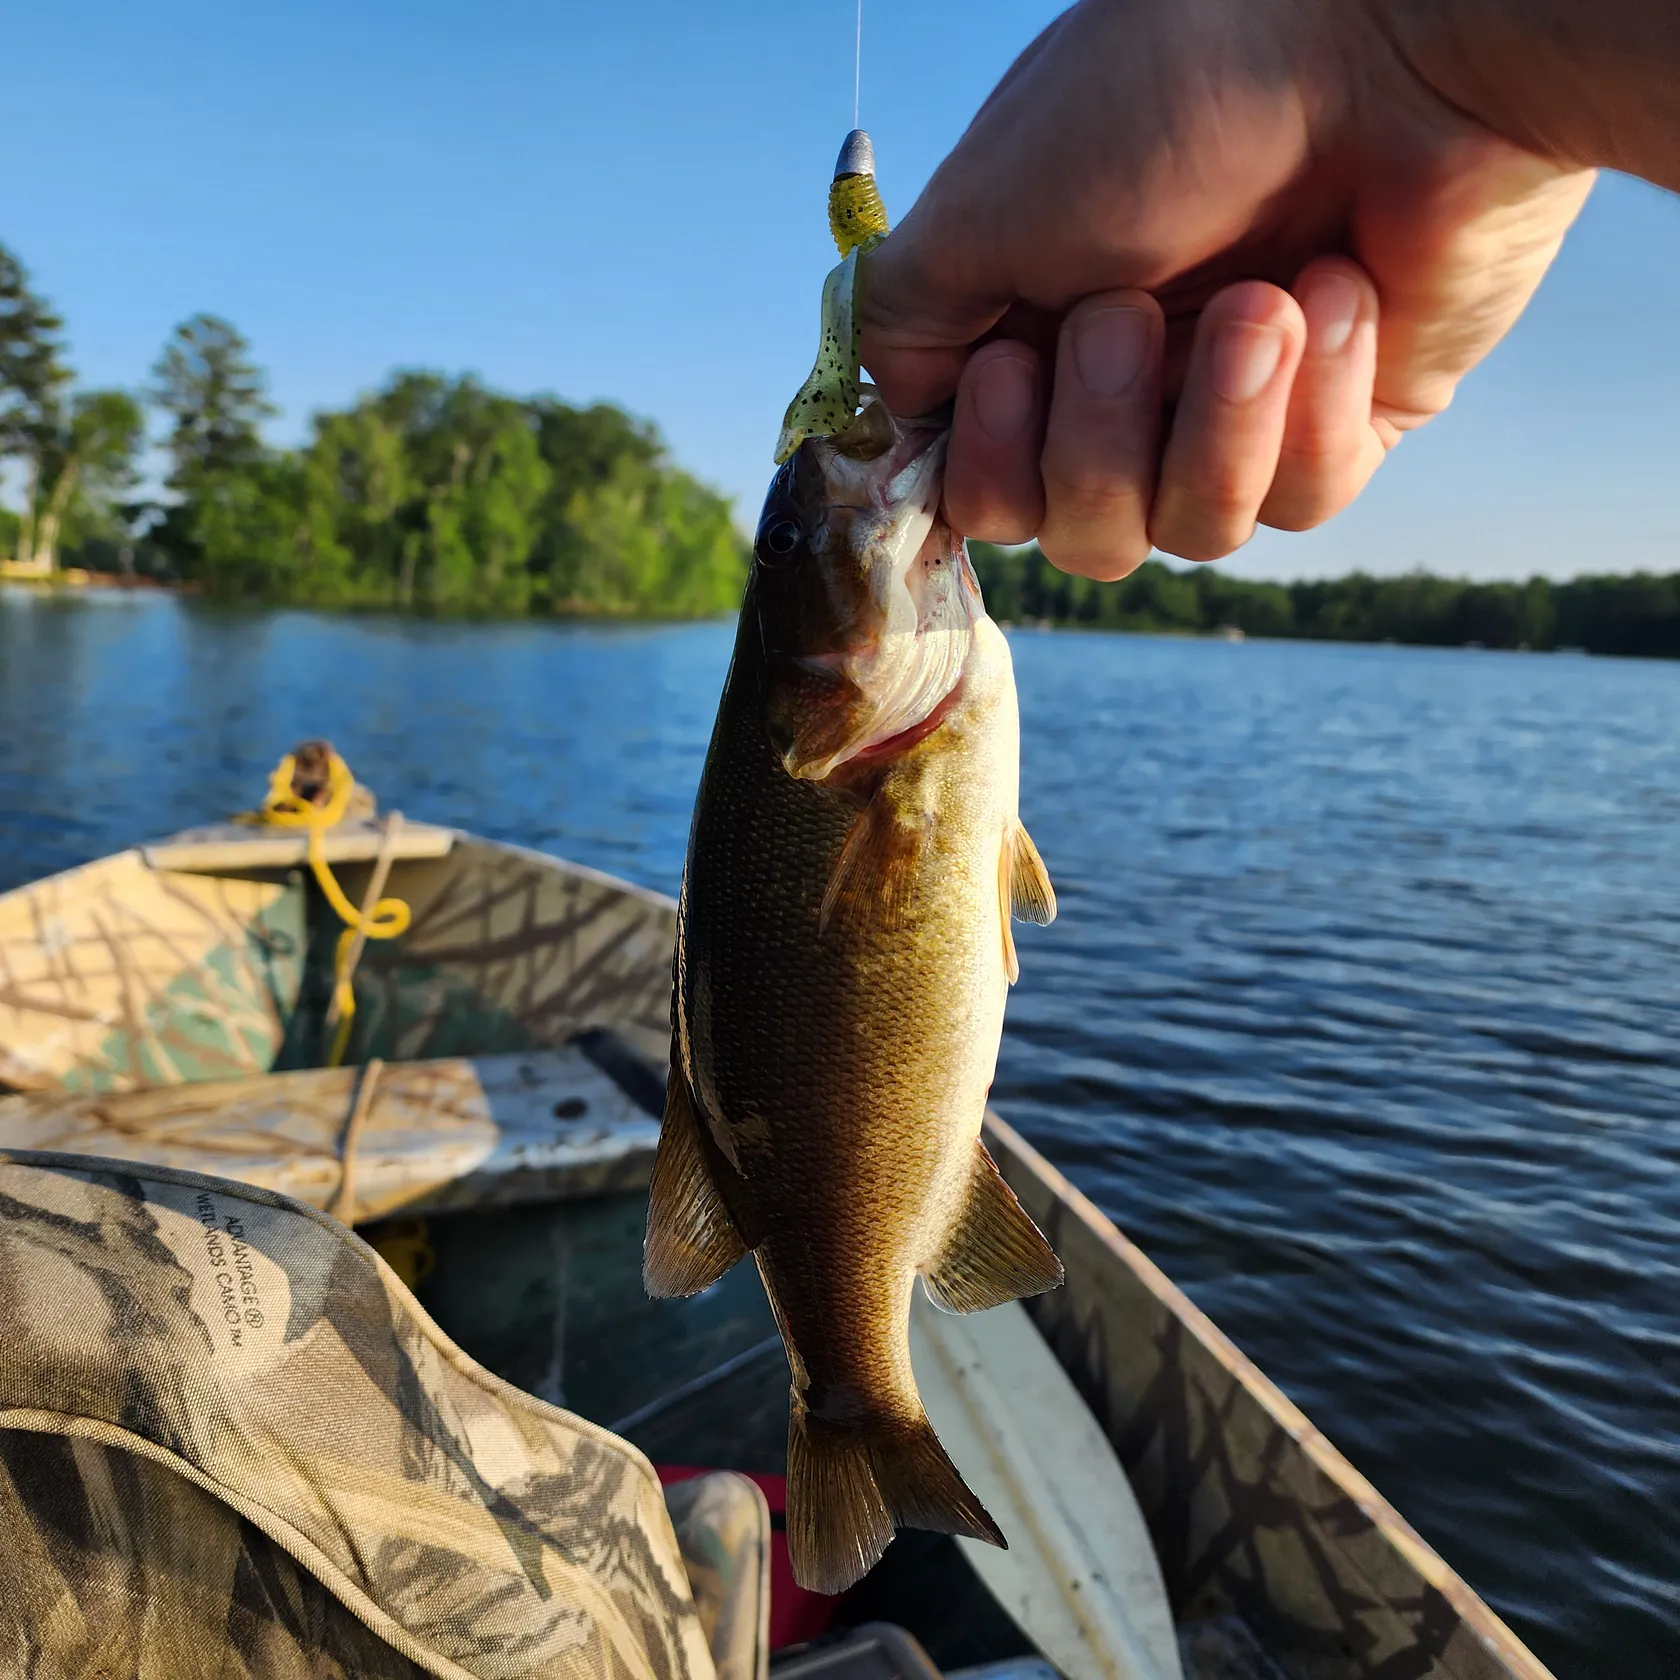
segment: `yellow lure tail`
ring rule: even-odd
[[[814,369],[786,411],[774,459],[779,464],[787,460],[807,438],[832,436],[843,430],[856,415],[861,395],[857,310],[860,282],[860,259],[886,237],[891,226],[875,180],[873,148],[866,132],[854,129],[842,147],[829,193],[829,225],[842,261],[826,278],[823,290],[820,346]]]
[[[851,173],[836,176],[831,186],[829,198],[829,220],[831,232],[842,257],[846,257],[855,248],[866,250],[885,238],[889,230],[888,217],[873,173]]]

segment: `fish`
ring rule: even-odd
[[[1009,988],[1019,972],[1010,916],[1047,924],[1055,915],[1054,888],[1018,814],[1019,717],[1008,643],[985,609],[965,544],[939,513],[948,421],[899,419],[866,387],[861,411],[833,437],[807,437],[772,479],[759,524],[729,667],[693,815],[680,899],[674,969],[672,1056],[644,1244],[644,1284],[655,1298],[696,1294],[752,1253],[791,1369],[786,1530],[794,1577],[807,1589],[834,1594],[864,1575],[902,1525],[1007,1543],[938,1441],[917,1393],[909,1351],[908,1315],[918,1278],[937,1306],[966,1313],[1060,1284],[1060,1261],[1005,1183],[980,1137]]]

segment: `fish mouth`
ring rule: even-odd
[[[885,487],[884,500],[888,506],[912,507],[930,517],[936,512],[943,486],[943,476],[949,440],[949,428],[919,422],[903,425],[900,436],[887,454],[890,476]]]
[[[935,732],[956,704],[974,628],[983,611],[964,543],[939,516],[949,429],[946,415],[904,421],[891,416],[876,399],[830,447],[828,505],[850,510],[851,547],[867,586],[844,646],[805,663],[822,665],[846,697],[843,722],[790,744],[782,757],[790,775],[820,781],[855,759],[875,764],[908,749]]]
[[[896,418],[871,390],[853,424],[827,444],[825,469],[830,507],[901,520],[935,515],[941,494],[950,423],[949,408],[932,415],[909,419]]]

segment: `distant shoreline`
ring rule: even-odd
[[[997,621],[1151,633],[1438,647],[1547,652],[1571,649],[1609,656],[1680,659],[1680,574],[1586,574],[1560,584],[1536,576],[1525,581],[1480,583],[1417,572],[1381,578],[1357,572],[1335,579],[1277,583],[1251,582],[1207,566],[1180,571],[1152,559],[1121,581],[1103,583],[1057,571],[1035,546],[1010,550],[971,542],[971,553],[988,609]]]
[[[1239,642],[1251,639],[1680,660],[1680,574],[1587,575],[1567,582],[1475,583],[1420,572],[1384,579],[1357,573],[1340,579],[1290,584],[1250,583],[1206,567],[1183,573],[1154,560],[1118,583],[1103,584],[1057,572],[1034,550],[1009,552],[974,544],[974,558],[990,616],[1004,628],[1084,630]],[[711,612],[670,613],[568,600],[510,611],[505,605],[453,601],[446,610],[418,609],[375,599],[328,602],[284,598],[232,600],[206,593],[196,582],[68,568],[48,576],[0,560],[0,584],[40,593],[169,595],[224,606],[460,622],[653,625],[704,622],[728,615]]]

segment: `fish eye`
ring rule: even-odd
[[[760,537],[759,546],[763,554],[781,559],[791,555],[799,544],[803,534],[798,522],[783,518],[767,525]]]

